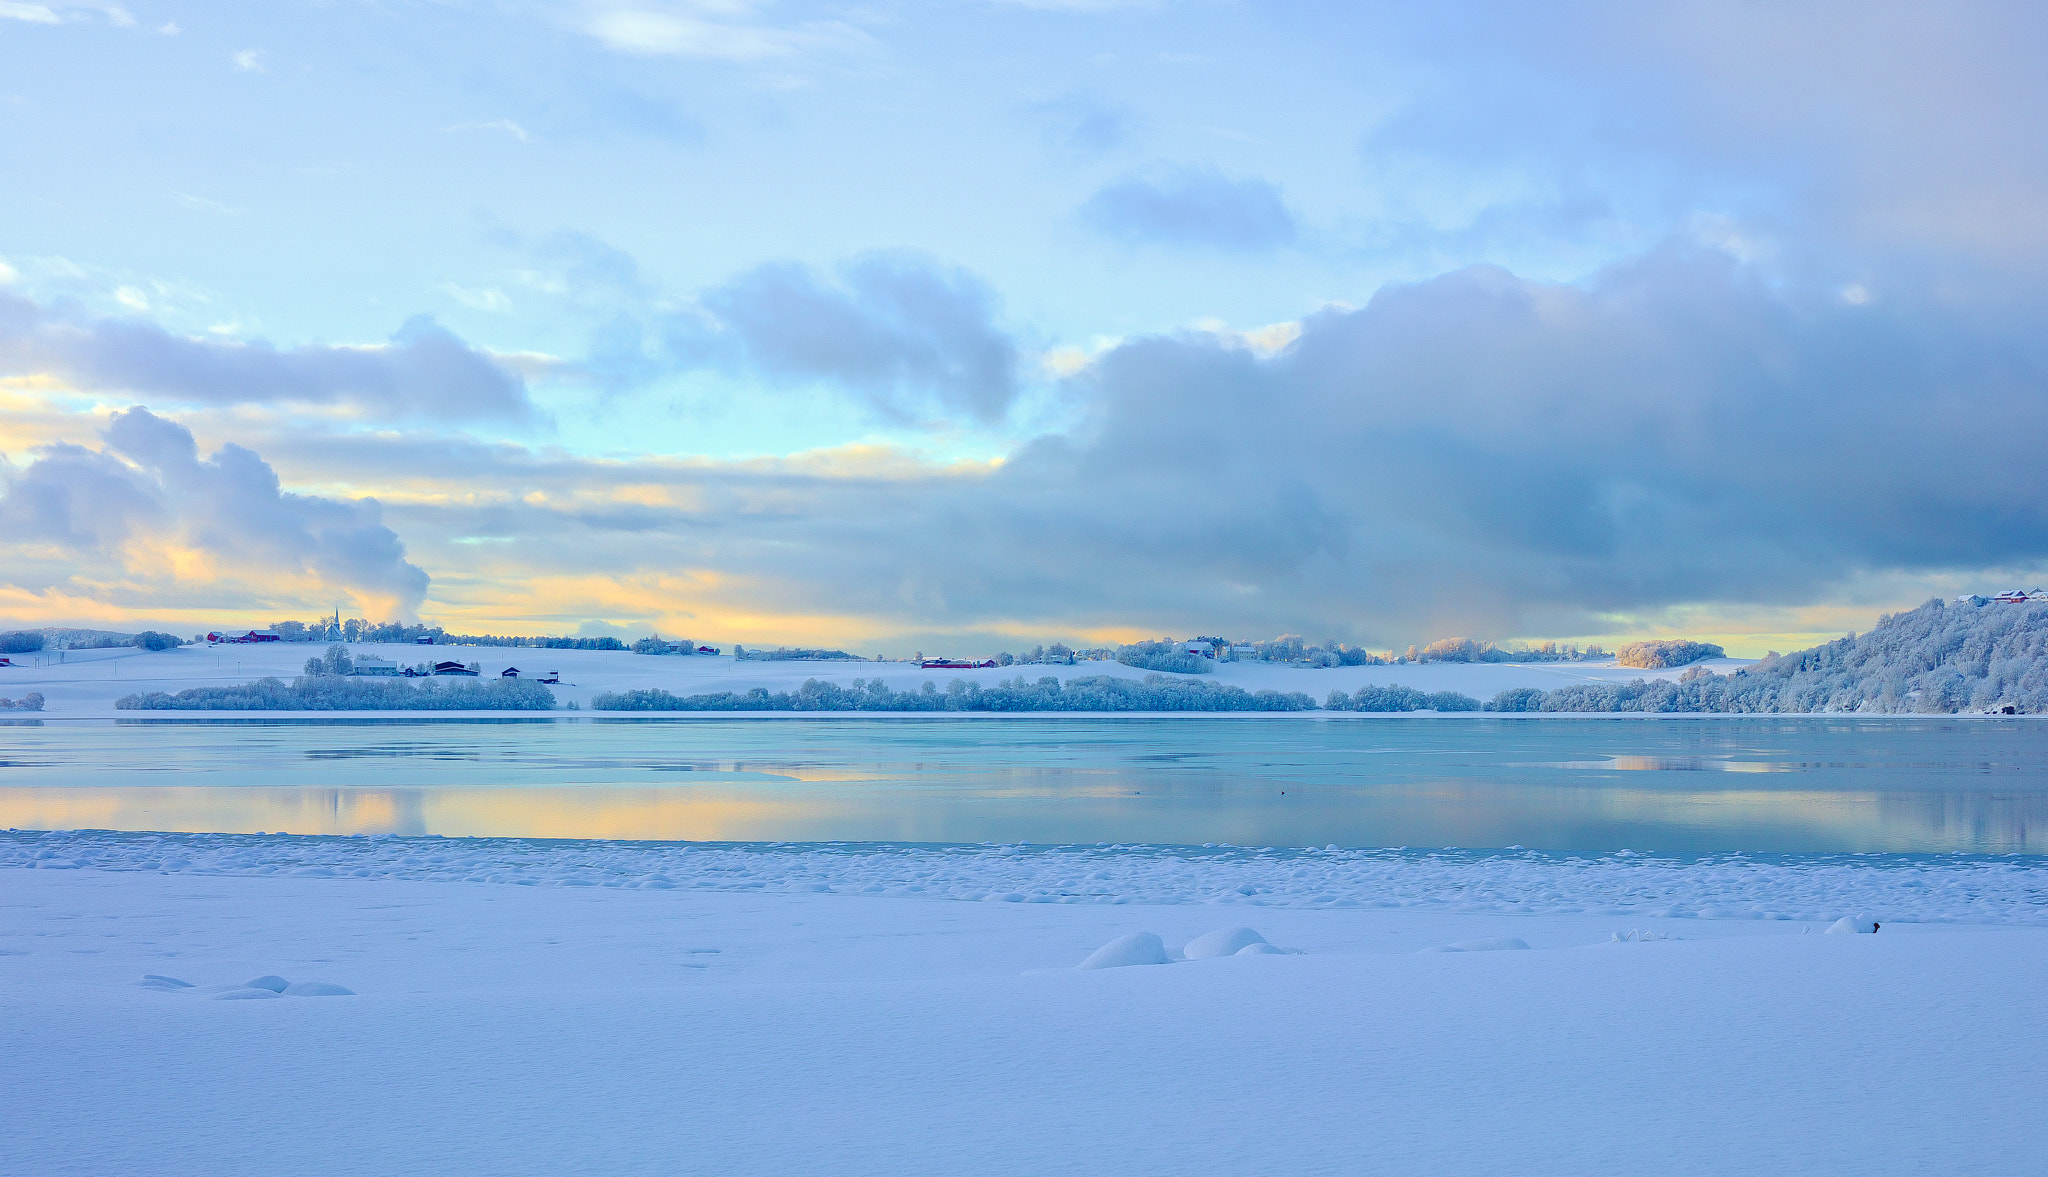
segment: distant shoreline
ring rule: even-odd
[[[1097,719],[1138,720],[1168,719],[1359,722],[1402,720],[1445,721],[1546,721],[1563,720],[1652,721],[1778,720],[1795,719],[1907,721],[1944,720],[1991,721],[2048,720],[2048,715],[2036,714],[1807,712],[1803,713],[1733,712],[1358,712],[1317,710],[1282,712],[1236,711],[899,711],[815,710],[638,712],[634,711],[305,711],[114,710],[73,712],[0,712],[0,727],[42,723],[83,722],[162,723],[352,721],[425,723],[448,722],[712,722],[735,719],[792,721],[813,720],[848,721],[872,720],[989,721]]]

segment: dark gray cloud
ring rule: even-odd
[[[1017,348],[997,323],[994,292],[971,274],[909,250],[863,254],[839,268],[836,283],[793,261],[760,266],[699,297],[703,314],[672,319],[666,329],[667,343],[685,363],[719,363],[782,384],[826,384],[855,393],[881,414],[900,420],[914,420],[933,412],[963,414],[983,424],[1001,420],[1018,392]]]
[[[1608,618],[1688,605],[1793,605],[1825,597],[1866,576],[1930,576],[2048,562],[2048,500],[2035,491],[2048,414],[2048,330],[1955,306],[1941,287],[1898,287],[1864,304],[1786,289],[1721,253],[1674,245],[1577,285],[1538,284],[1486,266],[1384,290],[1365,307],[1313,316],[1294,345],[1271,357],[1206,334],[1135,338],[1102,356],[1076,383],[1092,412],[1082,427],[1027,444],[998,466],[955,471],[831,470],[798,463],[604,463],[478,446],[450,456],[475,503],[397,507],[392,518],[418,544],[489,534],[503,566],[618,573],[716,567],[759,612],[856,615],[923,632],[1037,618],[1068,626],[1133,625],[1165,631],[1301,632],[1394,644],[1454,630],[1493,634],[1602,633]],[[602,507],[606,488],[667,486],[669,507],[638,493]],[[520,497],[534,485],[563,488],[544,502]]]
[[[1296,239],[1296,224],[1275,186],[1259,178],[1231,179],[1210,168],[1165,168],[1146,175],[1128,177],[1099,190],[1079,208],[1083,221],[1106,235],[1129,242],[1253,253],[1269,252]]]
[[[274,469],[254,452],[232,443],[203,459],[188,428],[139,407],[112,415],[101,451],[73,445],[47,446],[30,464],[0,481],[0,549],[31,550],[39,566],[49,566],[52,547],[59,552],[61,575],[43,584],[23,584],[17,567],[7,583],[41,590],[78,571],[98,578],[117,568],[122,575],[151,581],[169,570],[136,563],[162,558],[163,547],[202,551],[227,579],[264,586],[282,578],[310,577],[325,587],[351,591],[408,614],[416,612],[429,584],[427,573],[406,559],[404,544],[382,521],[376,500],[344,501],[283,491]]]
[[[522,421],[535,415],[522,378],[423,315],[407,321],[386,344],[371,346],[306,345],[281,349],[267,343],[206,339],[175,334],[145,320],[95,317],[0,293],[0,374],[52,374],[90,390],[120,393],[189,406],[249,404],[352,404],[382,419],[409,419]]]

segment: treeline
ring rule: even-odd
[[[1532,645],[1516,642],[1504,646],[1467,637],[1439,639],[1419,648],[1413,645],[1395,662],[1410,663],[1456,662],[1461,663],[1512,663],[1582,661],[1609,658],[1610,654],[1599,646],[1580,647],[1576,645],[1547,642]]]
[[[1064,680],[1048,675],[1031,682],[1021,677],[988,687],[956,678],[942,691],[930,680],[917,690],[894,691],[883,680],[854,679],[848,687],[812,679],[789,692],[771,692],[766,689],[681,696],[660,689],[600,693],[590,702],[593,711],[714,711],[1071,712],[1270,712],[1315,710],[1312,697],[1298,692],[1257,691],[1154,674],[1138,681],[1110,676],[1088,676]]]
[[[20,700],[0,697],[0,711],[39,712],[44,709],[45,697],[39,692],[27,692]]]
[[[63,649],[99,649],[131,647],[154,651],[174,648],[185,643],[182,639],[170,634],[147,630],[137,634],[82,630],[30,630],[0,633],[0,654],[14,654],[33,653],[49,648],[53,637]]]
[[[1331,691],[1323,705],[1325,710],[1382,713],[1423,711],[1450,712],[1474,712],[1483,709],[1478,699],[1453,691],[1426,693],[1394,683],[1384,687],[1367,685],[1355,692]]]
[[[1664,669],[1689,665],[1696,662],[1724,657],[1726,651],[1718,645],[1687,640],[1634,641],[1621,646],[1615,656],[1616,665],[1625,667],[1647,669]]]
[[[1595,712],[1642,712],[1951,714],[1966,711],[2023,714],[2048,713],[2048,604],[1950,604],[1937,599],[1909,612],[1882,617],[1875,629],[1788,655],[1771,654],[1756,665],[1723,676],[1696,666],[1675,680],[1638,680],[1625,684],[1577,684],[1543,692],[1527,689],[1501,692],[1487,707],[1492,711]]]
[[[288,683],[273,677],[235,686],[190,688],[173,694],[159,691],[130,694],[117,700],[114,707],[125,710],[374,711],[516,710],[521,711],[551,710],[557,704],[552,692],[537,682],[523,679],[459,680],[453,681],[350,677],[324,674],[299,677]]]
[[[439,626],[396,622],[373,623],[360,618],[348,619],[337,625],[330,618],[312,622],[274,621],[267,628],[285,642],[340,641],[354,643],[412,644],[429,637],[437,645],[522,648],[624,651],[627,645],[615,637],[524,636],[449,633]]]
[[[1145,641],[1119,647],[1115,656],[1118,662],[1138,669],[1183,674],[1211,673],[1214,666],[1214,658],[1187,651],[1184,643],[1165,641]]]

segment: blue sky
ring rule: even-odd
[[[1454,632],[1535,638],[1693,632],[1752,646],[1837,629],[1927,595],[2038,575],[2048,536],[2030,465],[2044,415],[2039,273],[2048,234],[2043,20],[2025,6],[1476,4],[574,2],[83,5],[0,2],[0,405],[2,615],[23,621],[296,617],[331,604],[532,633],[597,623],[754,640],[996,644],[1026,636],[1287,630],[1391,646]],[[213,516],[243,495],[224,446],[262,466],[276,514]],[[191,435],[191,469],[142,443],[133,405]]]

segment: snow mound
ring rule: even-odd
[[[1282,955],[1297,954],[1299,950],[1292,952],[1277,947],[1269,943],[1261,941],[1257,943],[1248,944],[1236,951],[1233,955],[1241,956],[1262,955]]]
[[[162,990],[175,991],[193,988],[193,983],[172,977],[152,974],[145,974],[137,984],[141,987]]]
[[[282,993],[272,989],[243,986],[233,986],[214,993],[213,1000],[250,1000],[273,999],[282,997]]]
[[[1171,963],[1161,938],[1154,933],[1140,932],[1126,935],[1110,942],[1097,950],[1078,965],[1078,969],[1099,969],[1143,965],[1162,965]]]
[[[1519,937],[1505,937],[1503,938],[1477,939],[1422,950],[1429,953],[1475,952],[1509,950],[1527,950],[1531,947]]]
[[[290,983],[283,978],[275,975],[264,975],[243,983],[247,987],[253,989],[264,989],[282,993],[287,989]]]
[[[290,984],[282,990],[282,995],[290,997],[314,997],[321,996],[354,995],[354,991],[336,984],[318,981],[304,981]]]
[[[1241,926],[1214,930],[1188,942],[1183,951],[1183,956],[1189,960],[1210,958],[1236,954],[1249,947],[1260,945],[1270,946],[1264,937],[1253,929]]]
[[[1854,916],[1843,916],[1832,924],[1825,930],[1826,934],[1872,934],[1878,931],[1879,923],[1866,917]]]

